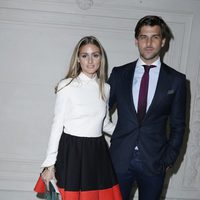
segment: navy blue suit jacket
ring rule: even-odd
[[[159,173],[166,169],[167,166],[171,166],[177,158],[183,139],[185,128],[186,96],[186,79],[185,75],[175,70],[163,63],[162,62],[157,85],[154,97],[143,121],[139,123],[133,101],[132,86],[134,71],[136,65],[136,61],[119,67],[114,67],[111,74],[108,82],[111,86],[110,95],[110,108],[116,105],[118,116],[117,124],[111,139],[110,153],[116,172],[122,173],[127,170],[131,159],[134,148],[137,142],[141,155],[141,157],[145,164],[145,170],[147,174],[151,175]],[[167,132],[167,123],[169,120],[169,138]]]

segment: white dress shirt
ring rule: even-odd
[[[150,69],[149,74],[149,84],[148,88],[147,105],[147,111],[153,99],[157,85],[159,75],[161,64],[160,57],[159,59],[155,61],[155,62],[151,64],[157,66],[155,67]],[[132,91],[134,103],[136,111],[137,113],[138,107],[138,101],[140,86],[141,81],[144,71],[144,67],[141,65],[145,65],[145,64],[140,57],[136,64],[133,80]]]
[[[72,79],[66,79],[60,82],[58,87],[58,91],[55,104],[54,117],[49,140],[47,151],[47,155],[45,160],[42,165],[42,167],[50,166],[55,164],[56,160],[59,142],[64,127],[64,132],[71,135],[83,137],[98,137],[102,135],[102,130],[107,133],[112,134],[116,125],[110,122],[108,109],[108,105],[110,86],[107,84],[105,84],[105,100],[102,99],[99,90],[98,78],[96,76],[92,79],[80,72],[80,75],[76,78],[68,85],[67,85]]]

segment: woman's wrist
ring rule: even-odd
[[[55,171],[55,168],[53,164],[52,166],[46,167],[45,166],[45,170],[51,171]]]

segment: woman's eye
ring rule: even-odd
[[[99,58],[100,56],[100,54],[94,54],[95,59],[96,58]]]
[[[81,56],[82,58],[86,58],[88,56],[86,54],[82,54]]]

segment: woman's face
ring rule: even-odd
[[[78,62],[79,62],[83,73],[89,77],[92,78],[96,73],[100,66],[101,60],[101,55],[100,50],[96,45],[92,44],[88,44],[81,47],[79,53]]]

